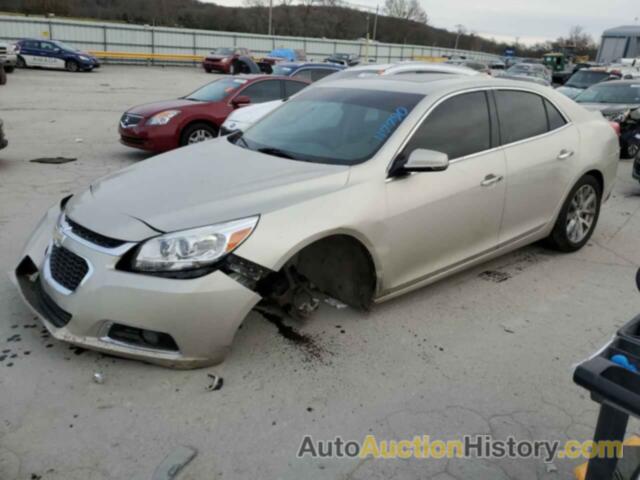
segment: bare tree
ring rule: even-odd
[[[389,16],[413,21],[424,24],[428,24],[428,16],[417,0],[385,0],[384,10],[385,14]]]

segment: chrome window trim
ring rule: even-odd
[[[562,127],[548,131],[542,134],[495,147],[451,160],[450,165],[466,160],[497,151],[497,150],[519,145],[533,140],[537,140],[560,131],[574,124],[573,122],[565,112],[552,100],[548,97],[533,89],[517,86],[486,86],[482,87],[474,87],[450,93],[442,97],[427,109],[409,132],[393,155],[387,167],[386,172],[388,174],[395,160],[430,114],[440,105],[448,99],[461,95],[470,93],[496,91],[504,90],[513,91],[517,91],[534,94],[550,102],[558,111],[566,122]]]

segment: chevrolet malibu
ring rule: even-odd
[[[131,108],[122,115],[119,126],[120,140],[123,145],[155,152],[162,152],[183,146],[208,140],[218,136],[220,127],[230,113],[236,109],[249,104],[257,104],[285,98],[307,86],[308,82],[291,78],[268,75],[248,75],[229,78],[221,78],[206,85],[192,93],[178,99],[144,104]]]
[[[307,88],[245,131],[164,154],[96,181],[85,190],[50,208],[31,236],[11,276],[23,297],[54,337],[84,347],[174,367],[191,368],[220,362],[227,354],[242,320],[259,303],[300,317],[312,313],[322,293],[360,310],[422,287],[461,270],[539,240],[565,253],[583,248],[596,227],[602,201],[610,196],[617,169],[619,149],[615,131],[601,115],[587,111],[572,101],[546,87],[484,77],[448,77],[425,76],[326,81]]]

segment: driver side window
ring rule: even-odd
[[[281,86],[279,80],[265,80],[250,85],[238,94],[243,96],[247,96],[251,99],[251,103],[254,104],[272,101],[282,98]]]
[[[422,123],[409,141],[403,152],[406,158],[416,149],[423,149],[432,150],[444,153],[452,160],[491,149],[491,124],[486,92],[474,92],[458,95],[446,100],[435,108]]]

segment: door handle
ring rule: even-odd
[[[487,187],[495,184],[498,183],[503,180],[503,176],[497,176],[493,174],[488,174],[485,178],[481,183],[480,185],[483,187]]]
[[[558,160],[564,160],[569,158],[574,155],[574,151],[565,149],[562,149],[559,153],[557,157]]]

